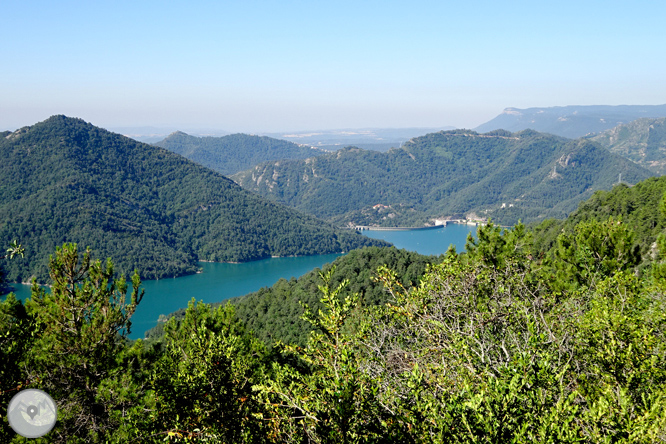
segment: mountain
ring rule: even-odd
[[[298,278],[281,279],[270,287],[265,287],[255,292],[220,303],[212,304],[213,308],[229,302],[234,305],[236,315],[262,340],[268,344],[272,344],[279,340],[286,344],[293,343],[304,345],[312,326],[302,318],[304,310],[301,303],[307,303],[315,313],[323,307],[318,286],[322,284],[320,273],[334,269],[332,277],[332,286],[336,287],[346,278],[349,282],[347,288],[350,293],[359,293],[364,307],[384,305],[393,298],[376,278],[377,274],[376,270],[381,266],[385,266],[394,271],[399,281],[406,288],[416,286],[427,268],[427,264],[438,263],[443,256],[426,256],[393,247],[366,247],[337,258],[333,263],[325,264],[321,270],[317,268]],[[157,340],[164,334],[163,323],[146,332],[146,338]],[[183,308],[167,316],[182,320],[187,309]]]
[[[249,168],[262,162],[289,159],[304,159],[321,154],[323,151],[300,145],[290,142],[267,137],[242,134],[236,134],[219,137],[196,137],[180,132],[175,132],[154,145],[172,151],[224,175],[229,175]]]
[[[563,217],[597,189],[609,189],[622,173],[622,181],[635,183],[654,174],[588,140],[572,140],[528,130],[518,133],[499,131],[481,134],[466,129],[435,133],[413,139],[385,153],[349,148],[307,160],[264,163],[232,177],[239,184],[249,190],[338,224],[399,226],[404,225],[422,225],[430,219],[464,214],[488,217],[505,224],[548,217]]]
[[[666,118],[653,119],[649,118],[641,118],[626,124],[619,125],[612,129],[592,137],[591,139],[605,147],[612,152],[627,158],[648,169],[660,175],[666,174]]]
[[[666,105],[631,105],[611,106],[600,105],[596,106],[572,106],[522,109],[512,108],[507,108],[497,117],[479,126],[475,130],[482,133],[498,129],[502,129],[514,132],[529,129],[570,138],[575,138],[608,130],[620,124],[646,117],[666,117]]]
[[[596,192],[588,199],[580,204],[577,210],[564,220],[546,220],[531,227],[536,233],[535,237],[538,241],[536,246],[538,251],[543,252],[547,251],[555,244],[557,236],[563,232],[573,232],[575,226],[583,222],[592,220],[603,221],[611,217],[621,220],[635,232],[635,243],[639,246],[644,263],[657,259],[655,242],[657,238],[666,228],[666,212],[660,209],[661,202],[666,194],[666,176],[649,178],[631,187],[624,184],[619,184],[607,191],[601,190]]]
[[[119,272],[128,273],[137,267],[144,278],[156,278],[196,272],[198,260],[219,261],[248,261],[272,256],[303,255],[346,251],[366,245],[387,245],[347,231],[341,231],[324,222],[268,201],[244,190],[227,178],[171,152],[104,130],[78,119],[56,115],[43,122],[4,135],[0,140],[0,173],[4,179],[0,188],[0,245],[6,245],[16,238],[26,249],[25,259],[6,262],[8,280],[25,281],[34,274],[41,282],[47,281],[47,257],[63,242],[78,242],[82,247],[90,246],[98,257],[112,257]]]
[[[127,126],[125,127],[111,127],[107,128],[109,131],[121,134],[141,142],[153,144],[162,140],[179,128],[171,127],[137,126]],[[210,136],[219,137],[231,134],[227,131],[209,128],[182,129],[188,134],[200,137]]]
[[[394,147],[399,147],[409,139],[438,131],[455,129],[455,127],[449,126],[434,128],[373,128],[302,131],[286,133],[269,133],[264,135],[276,138],[305,144],[330,151],[334,151],[347,146],[353,146],[365,149],[385,152]]]

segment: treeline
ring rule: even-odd
[[[247,169],[262,162],[290,159],[305,159],[323,154],[324,151],[282,140],[268,137],[243,134],[234,134],[221,137],[196,137],[180,132],[176,132],[154,145],[164,148],[181,155],[199,164],[225,175],[230,175]]]
[[[133,293],[126,299],[127,283],[113,278],[112,265],[91,261],[71,244],[58,249],[49,264],[54,286],[48,295],[35,286],[32,299],[24,305],[10,297],[0,305],[0,375],[3,404],[20,387],[41,388],[58,402],[59,422],[47,437],[50,442],[291,442],[536,443],[652,443],[662,441],[666,432],[666,237],[666,195],[645,201],[646,213],[656,201],[655,251],[644,258],[642,245],[653,238],[640,236],[630,217],[640,217],[643,205],[608,210],[608,217],[584,217],[584,204],[574,220],[548,245],[541,232],[519,225],[507,230],[491,224],[478,228],[476,239],[469,238],[464,254],[451,250],[421,271],[421,258],[390,249],[369,249],[356,253],[344,272],[331,267],[316,280],[319,305],[305,303],[301,314],[311,327],[305,344],[267,343],[258,338],[238,316],[242,309],[258,320],[272,307],[288,304],[289,291],[265,291],[254,294],[246,307],[229,303],[216,308],[192,302],[182,318],[167,321],[162,339],[151,344],[124,341],[133,311],[142,298],[138,276],[133,277]],[[366,302],[370,291],[364,273],[383,285],[375,305]],[[4,423],[0,432],[3,442],[20,441]],[[383,262],[398,264],[399,273],[384,265],[367,270]],[[620,203],[626,187],[615,188]],[[418,283],[407,277],[413,272],[421,276]],[[287,282],[296,294],[301,283]]]
[[[591,198],[579,205],[578,209],[565,220],[557,220],[553,219],[544,221],[531,227],[535,233],[535,247],[537,254],[542,255],[556,247],[558,237],[563,233],[570,235],[574,232],[576,227],[583,222],[593,220],[601,222],[611,217],[631,227],[634,234],[633,246],[639,249],[641,256],[641,267],[646,267],[658,257],[657,239],[666,227],[662,197],[666,191],[666,176],[657,178],[650,178],[633,186],[622,184],[617,185],[610,191],[596,191]]]
[[[616,127],[591,137],[591,140],[599,143],[610,151],[623,156],[659,175],[666,173],[666,118],[642,118]]]
[[[304,303],[316,310],[323,309],[318,288],[321,283],[320,273],[331,273],[331,284],[335,286],[347,279],[347,290],[359,295],[358,313],[362,312],[363,308],[377,306],[388,302],[389,295],[377,278],[376,270],[383,265],[395,271],[402,285],[407,288],[417,285],[429,264],[437,263],[441,259],[435,256],[426,256],[393,247],[366,247],[361,249],[354,250],[331,263],[315,269],[297,279],[281,279],[272,286],[263,288],[247,295],[230,299],[223,303],[212,304],[213,309],[231,302],[239,320],[261,340],[270,347],[278,341],[287,344],[305,345],[311,329],[311,325],[302,318]],[[163,339],[165,324],[159,324],[146,333],[146,338],[149,343]],[[180,321],[185,315],[186,309],[184,308],[168,315]]]
[[[48,279],[48,255],[65,242],[73,242],[93,248],[101,257],[112,257],[119,272],[126,275],[139,268],[142,278],[159,278],[197,272],[197,260],[241,262],[275,256],[320,254],[347,251],[364,245],[388,245],[351,232],[337,229],[327,223],[278,205],[243,190],[229,179],[166,150],[137,142],[73,118],[55,116],[43,122],[17,131],[0,138],[1,174],[5,179],[0,187],[0,241],[6,244],[17,238],[26,248],[25,260],[7,263],[7,279],[14,282],[28,282],[33,276],[43,283]]]
[[[362,225],[405,226],[421,225],[434,217],[474,212],[481,217],[489,217],[504,225],[513,225],[519,220],[530,221],[552,217],[565,217],[595,190],[611,188],[621,174],[624,181],[634,183],[649,177],[652,173],[588,140],[572,140],[528,130],[517,133],[502,131],[480,134],[467,130],[455,130],[430,134],[410,140],[401,147],[382,153],[350,147],[312,159],[262,164],[231,177],[245,188],[281,203],[341,225],[350,223]]]

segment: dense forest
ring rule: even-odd
[[[272,286],[263,288],[256,292],[240,297],[229,299],[238,318],[260,339],[270,346],[277,341],[305,346],[311,325],[301,318],[303,311],[302,302],[317,310],[322,308],[318,288],[321,283],[320,273],[332,272],[331,283],[335,286],[348,279],[347,290],[359,294],[359,306],[375,306],[388,302],[388,294],[376,280],[376,270],[381,266],[389,267],[400,276],[399,280],[405,288],[410,288],[418,283],[428,264],[438,263],[439,258],[397,249],[393,247],[365,247],[338,258],[334,262],[315,269],[297,279],[281,279]],[[152,342],[161,339],[164,333],[163,323],[158,325],[146,333],[147,341]],[[186,309],[184,308],[168,316],[180,321],[185,315]],[[211,304],[214,308],[225,303]]]
[[[365,245],[388,245],[351,232],[336,229],[329,224],[268,201],[244,190],[227,178],[169,151],[141,143],[96,127],[81,120],[55,115],[44,122],[9,133],[0,139],[1,173],[4,179],[0,187],[0,242],[6,244],[18,238],[26,250],[25,259],[6,264],[7,279],[14,282],[29,281],[33,275],[42,283],[48,279],[48,257],[60,244],[72,242],[91,247],[100,257],[112,257],[118,272],[127,275],[139,268],[142,278],[158,278],[196,272],[198,260],[219,261],[248,261],[272,256],[305,255],[347,251]]]
[[[267,137],[242,134],[236,134],[219,137],[196,137],[180,132],[175,132],[154,145],[164,148],[181,155],[199,164],[225,175],[230,175],[245,170],[263,162],[291,159],[304,159],[322,154],[326,151],[303,146],[288,141]]]
[[[10,295],[0,306],[0,402],[6,405],[13,394],[24,387],[44,389],[57,401],[59,416],[47,442],[111,442],[476,443],[656,443],[666,438],[666,179],[660,178],[595,194],[565,221],[546,221],[537,226],[504,229],[491,223],[480,227],[462,254],[452,250],[438,258],[426,258],[387,248],[366,248],[314,275],[276,285],[237,301],[215,307],[192,301],[183,316],[170,318],[155,341],[127,341],[133,311],[143,298],[138,274],[133,276],[131,293],[126,280],[114,276],[112,264],[94,260],[89,252],[69,243],[57,248],[48,264],[53,285],[49,293],[37,286],[25,306]],[[23,442],[9,428],[3,416],[0,431],[1,442]],[[303,343],[299,326],[287,326],[300,318],[311,327]],[[15,244],[3,262],[19,261]],[[271,338],[267,313],[271,312],[277,334]],[[293,309],[290,298],[303,304],[300,311]]]
[[[471,214],[492,219],[504,225],[511,225],[521,220],[526,222],[549,217],[565,217],[597,189],[611,189],[621,173],[623,182],[635,183],[654,174],[629,161],[609,152],[597,144],[584,139],[570,140],[529,130],[517,133],[502,131],[480,134],[467,130],[456,130],[430,134],[410,140],[401,147],[382,153],[350,147],[312,159],[262,164],[231,177],[242,186],[276,201],[340,225],[420,226],[436,217]]]
[[[643,118],[619,126],[592,137],[591,140],[597,142],[612,152],[627,158],[659,175],[666,173],[666,118]]]

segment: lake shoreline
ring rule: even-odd
[[[132,332],[128,337],[133,340],[144,337],[145,332],[154,327],[160,317],[187,307],[189,301],[193,299],[207,303],[220,303],[232,298],[245,295],[273,285],[281,279],[297,278],[310,271],[333,261],[344,253],[274,258],[267,257],[263,259],[239,263],[200,261],[200,272],[171,279],[164,278],[142,281],[142,287],[145,291],[145,297],[132,317]],[[457,246],[458,251],[463,251],[468,233],[474,234],[476,227],[450,224],[446,230],[378,231],[363,231],[364,236],[382,238],[394,244],[395,248],[415,251],[427,256],[444,254],[451,243]],[[19,289],[14,290],[18,299],[24,300],[30,297],[30,286],[13,284]]]

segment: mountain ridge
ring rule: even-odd
[[[435,133],[415,138],[385,153],[372,152],[352,147],[303,161],[265,163],[231,177],[241,186],[277,201],[341,225],[371,225],[396,226],[400,224],[423,225],[436,218],[465,213],[479,217],[490,217],[499,222],[510,225],[521,219],[526,221],[547,217],[565,216],[596,189],[610,188],[620,173],[625,180],[637,182],[654,174],[588,140],[573,140],[529,130],[513,133],[501,130],[480,134],[471,130],[454,130]]]
[[[570,138],[576,138],[608,130],[620,124],[629,122],[644,117],[666,117],[666,104],[664,105],[577,105],[553,107],[538,107],[522,109],[510,107],[494,118],[474,128],[478,132],[483,133],[498,129],[502,129],[514,132],[529,129]]]
[[[176,131],[154,145],[164,148],[181,155],[199,164],[207,167],[224,175],[229,175],[251,167],[261,162],[291,159],[303,159],[321,154],[321,150],[287,141],[264,136],[251,135],[239,133],[217,137],[208,136],[204,137],[192,136],[181,131]]]
[[[592,137],[591,140],[599,143],[610,151],[627,158],[644,167],[660,175],[666,174],[666,118],[642,118],[631,122],[623,124]]]
[[[196,273],[198,260],[239,262],[275,256],[302,255],[339,252],[378,243],[354,233],[338,230],[327,223],[265,200],[242,189],[231,180],[165,149],[144,144],[127,137],[107,131],[75,118],[54,116],[44,121],[18,130],[0,139],[1,175],[7,179],[0,187],[0,242],[7,244],[16,238],[26,249],[26,259],[7,262],[8,281],[24,282],[34,275],[42,282],[47,280],[47,255],[65,242],[75,242],[92,248],[99,257],[112,257],[119,271],[126,274],[137,268],[145,279]]]

